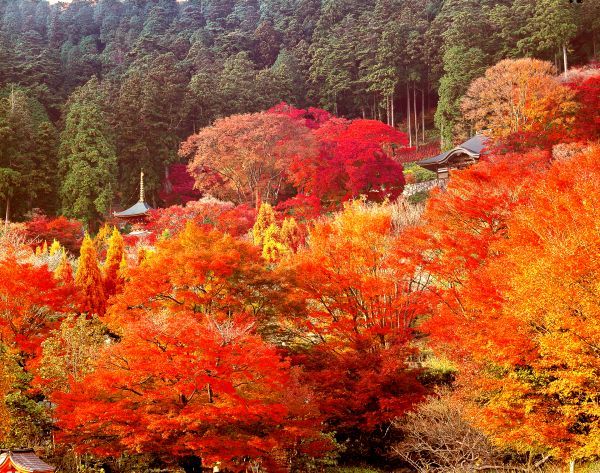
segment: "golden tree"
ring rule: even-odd
[[[272,207],[269,203],[263,202],[260,207],[258,213],[255,224],[252,230],[254,245],[263,245],[263,241],[267,230],[270,226],[276,222],[274,212]]]
[[[267,229],[264,234],[262,255],[265,260],[272,262],[279,260],[284,255],[289,252],[288,248],[281,242],[280,230],[276,223],[272,223]]]
[[[108,297],[112,295],[117,291],[119,276],[119,270],[124,254],[124,244],[123,237],[119,231],[115,226],[108,241],[108,248],[104,268],[104,277],[106,296]]]
[[[80,293],[81,299],[81,312],[93,314],[103,315],[106,309],[106,294],[104,288],[102,275],[98,265],[97,253],[92,240],[87,234],[82,244],[78,266],[75,278],[75,285]]]
[[[74,282],[73,272],[72,267],[66,253],[63,249],[61,259],[59,264],[54,272],[54,276],[57,281],[61,282],[65,285],[72,285]]]
[[[461,106],[464,117],[475,130],[489,130],[489,134],[497,139],[516,133],[525,132],[557,131],[566,129],[573,120],[577,107],[574,97],[574,92],[560,83],[555,76],[555,69],[551,63],[534,59],[525,58],[514,60],[504,60],[489,68],[483,76],[472,83],[462,101]]]
[[[280,241],[289,251],[296,252],[302,244],[304,239],[303,233],[296,221],[293,217],[288,217],[283,221],[279,235]]]

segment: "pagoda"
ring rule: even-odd
[[[34,454],[33,449],[18,449],[13,450],[3,450],[0,454],[0,473],[52,473],[56,470],[51,466],[47,464]]]
[[[128,222],[133,223],[144,221],[148,213],[152,208],[145,202],[144,187],[144,175],[143,170],[140,175],[140,196],[139,201],[129,208],[123,211],[119,212],[114,212],[113,215],[118,218],[122,219]]]

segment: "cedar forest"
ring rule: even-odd
[[[207,472],[239,473],[514,472],[600,472],[600,23],[600,0],[77,0],[49,3],[45,0],[0,0],[0,301],[0,449],[31,448],[60,473]],[[415,163],[449,149],[480,132],[488,138],[479,161],[442,179]],[[142,198],[152,207],[144,217],[125,222],[114,215]]]

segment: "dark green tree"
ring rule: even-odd
[[[1,177],[0,190],[5,216],[20,218],[31,208],[52,205],[53,181],[56,175],[56,141],[50,133],[53,128],[41,104],[30,96],[22,89],[10,85],[0,96],[0,163]]]
[[[155,205],[166,165],[175,160],[180,137],[177,132],[183,128],[184,110],[184,102],[188,77],[185,71],[181,69],[172,53],[161,55],[154,55],[134,64],[120,86],[116,100],[110,107],[113,112],[113,121],[116,132],[116,140],[119,159],[118,188],[122,204],[126,205],[136,201],[140,169],[145,170],[147,195]]]
[[[457,46],[448,49],[444,57],[444,69],[445,73],[440,82],[438,107],[435,116],[435,122],[441,134],[442,149],[452,148],[456,123],[461,115],[460,108],[460,100],[467,90],[472,80],[483,74],[487,66],[487,57],[483,51],[477,48],[466,48]]]
[[[59,166],[61,177],[60,193],[63,213],[67,216],[77,218],[85,222],[92,228],[97,228],[101,218],[109,212],[112,203],[116,181],[117,159],[114,141],[101,105],[103,98],[98,80],[94,78],[72,94],[67,105],[65,123],[65,128],[60,137]]]

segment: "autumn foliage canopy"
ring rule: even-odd
[[[466,120],[493,129],[493,146],[471,168],[453,171],[445,187],[432,190],[425,205],[411,204],[401,197],[404,181],[401,162],[406,153],[406,138],[399,131],[374,120],[336,118],[319,109],[302,110],[282,104],[266,112],[223,118],[189,138],[181,147],[201,198],[149,212],[144,228],[151,236],[136,241],[107,225],[92,238],[73,222],[36,215],[26,225],[0,233],[0,381],[0,441],[39,444],[52,437],[61,457],[111,464],[133,459],[144,467],[198,469],[185,466],[187,461],[232,472],[313,472],[357,458],[382,459],[402,437],[402,452],[410,459],[409,435],[398,435],[399,419],[415,419],[427,426],[427,415],[450,412],[462,417],[449,422],[494,451],[485,460],[505,462],[497,469],[510,469],[515,463],[592,461],[600,450],[600,237],[600,147],[598,143],[598,75],[585,69],[557,80],[550,65],[527,59],[501,62],[473,83],[463,103]]]

